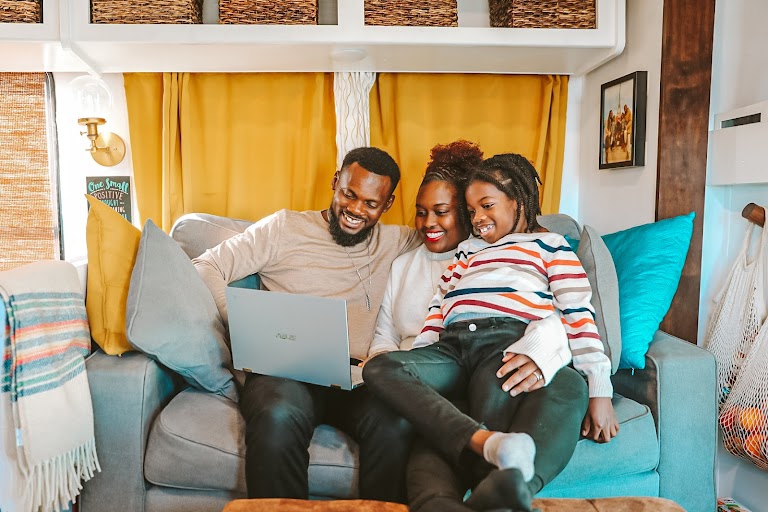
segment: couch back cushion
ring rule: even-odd
[[[192,213],[180,217],[174,224],[171,230],[170,235],[181,247],[190,259],[196,258],[208,249],[214,247],[223,241],[242,232],[251,225],[251,221],[232,219],[210,214]]]
[[[541,215],[538,220],[541,225],[551,231],[563,235],[573,247],[586,272],[592,291],[591,303],[595,311],[595,320],[603,345],[604,351],[611,361],[612,374],[616,372],[619,366],[622,346],[617,274],[611,255],[600,236],[588,225],[582,230],[578,223],[568,215],[563,214]]]

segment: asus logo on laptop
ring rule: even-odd
[[[279,331],[276,335],[276,338],[289,341],[296,341],[296,336],[291,334],[279,333]]]

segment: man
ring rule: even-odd
[[[379,217],[391,207],[400,174],[397,164],[386,152],[376,148],[358,148],[349,152],[332,180],[333,199],[327,210],[301,212],[282,210],[253,224],[243,233],[224,242],[193,261],[199,273],[212,293],[223,319],[228,320],[224,290],[228,283],[258,272],[265,288],[274,291],[347,299],[351,356],[365,360],[392,261],[420,243],[415,231],[405,227],[378,225]],[[409,424],[371,396],[365,387],[348,392],[265,375],[249,374],[240,395],[240,409],[246,423],[246,477],[249,497],[308,498],[308,447],[316,425],[326,423],[339,427],[353,437],[360,446],[360,466],[359,489],[362,498],[386,501],[405,501],[404,473],[410,447],[411,429]]]

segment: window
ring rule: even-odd
[[[40,73],[0,73],[0,270],[6,270],[41,259],[60,259],[62,255],[59,230],[58,185],[56,158],[56,138],[53,94],[53,81],[50,74]]]

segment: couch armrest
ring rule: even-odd
[[[620,370],[613,378],[614,389],[617,393],[649,406],[655,419],[660,446],[660,458],[658,470],[660,478],[660,496],[674,500],[689,512],[710,512],[716,508],[715,485],[715,458],[717,443],[717,418],[716,367],[713,355],[704,349],[658,330],[646,356],[646,368],[642,370]]]
[[[86,359],[86,368],[93,404],[96,447],[101,469],[91,480],[85,483],[80,501],[80,512],[116,511],[137,512],[143,511],[146,486],[143,467],[148,434],[155,418],[162,409],[181,388],[181,381],[177,376],[142,353],[132,352],[119,357],[106,355],[98,350]]]

